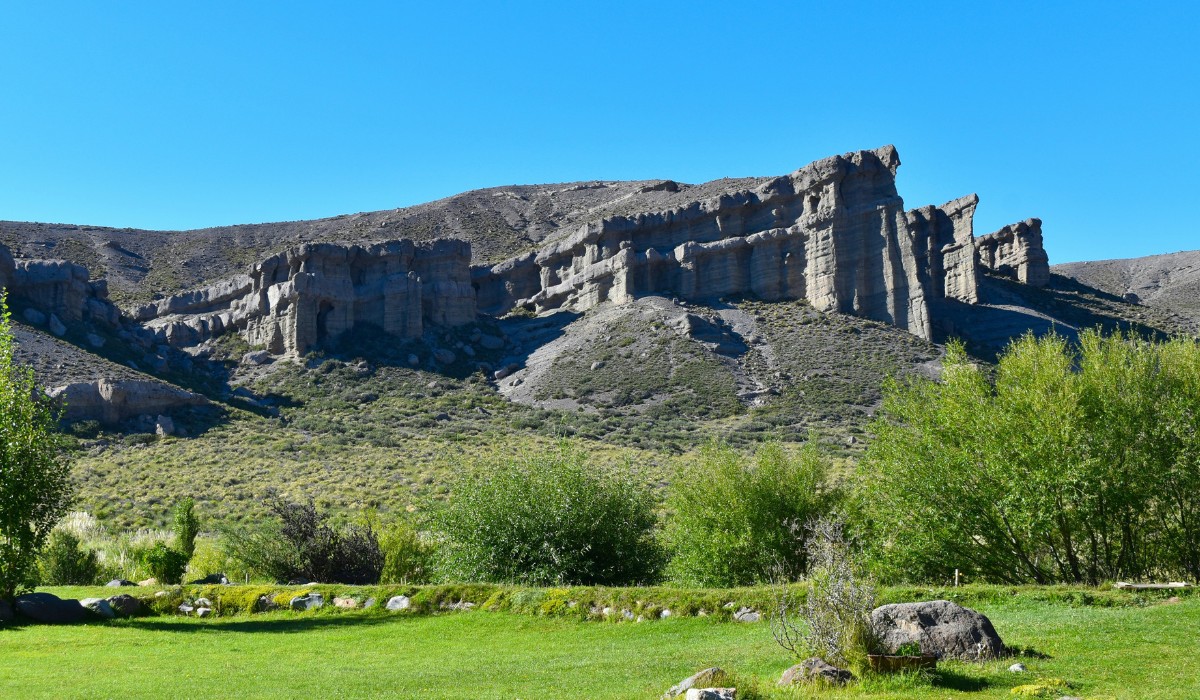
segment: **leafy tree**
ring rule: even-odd
[[[680,584],[700,586],[734,586],[766,581],[780,574],[792,580],[806,571],[803,527],[811,520],[830,513],[837,501],[837,491],[831,487],[828,464],[811,441],[791,454],[775,442],[759,447],[752,460],[727,445],[711,444],[701,450],[700,458],[681,471],[672,482],[667,502],[672,514],[667,524],[666,537],[672,557],[667,573]]]
[[[173,513],[174,531],[176,538],[175,547],[190,560],[195,550],[195,540],[199,531],[199,522],[194,512],[194,500],[190,497],[185,497],[176,506]]]
[[[37,389],[31,368],[17,365],[14,358],[14,345],[10,317],[3,293],[0,291],[0,598],[10,599],[36,585],[38,553],[56,523],[65,513],[71,497],[68,466],[56,444],[56,416],[48,399]]]
[[[1200,574],[1200,440],[1200,348],[1192,341],[1151,342],[1128,336],[1084,332],[1075,346],[1058,336],[1020,338],[1000,358],[993,383],[957,344],[948,349],[942,381],[915,380],[889,382],[874,439],[861,466],[858,506],[867,528],[873,531],[874,555],[883,573],[894,579],[944,580],[957,568],[979,579],[1009,582],[1097,582],[1116,579]]]
[[[47,585],[95,585],[99,574],[99,565],[97,556],[95,551],[82,547],[79,538],[70,532],[60,529],[54,529],[51,534],[46,545],[39,558],[41,582]]]
[[[628,475],[605,473],[588,465],[585,453],[564,446],[556,451],[515,459],[466,477],[458,483],[448,507],[437,517],[436,524],[444,536],[441,565],[446,578],[470,581],[518,582],[543,585],[621,585],[652,581],[659,569],[662,555],[655,537],[656,515],[651,494]]]

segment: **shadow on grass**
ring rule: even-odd
[[[933,680],[933,687],[944,688],[964,692],[978,692],[986,689],[991,685],[986,679],[962,674],[954,671],[939,669]]]
[[[188,633],[206,632],[211,633],[300,633],[324,629],[372,626],[397,623],[405,618],[395,616],[343,615],[333,616],[294,617],[275,619],[215,620],[209,623],[200,623],[176,619],[161,619],[139,618],[129,620],[122,625],[134,629],[163,632]]]

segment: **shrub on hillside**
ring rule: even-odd
[[[1020,338],[1001,356],[993,384],[957,344],[949,347],[942,382],[917,379],[890,382],[859,477],[862,519],[871,533],[878,569],[895,579],[947,581],[956,567],[974,579],[1011,583],[1098,582],[1106,580],[1200,576],[1200,353],[1192,339],[1158,343],[1121,335],[1109,337],[1086,331],[1075,346],[1058,336]]]
[[[811,441],[793,452],[773,442],[759,447],[752,459],[726,445],[711,444],[701,450],[699,458],[680,472],[673,481],[668,496],[669,517],[666,534],[672,557],[668,570],[669,576],[681,584],[697,586],[738,586],[769,580],[777,570],[792,579],[806,570],[806,556],[800,531],[808,521],[831,512],[839,497],[830,482],[828,463]]]
[[[420,584],[430,582],[431,578],[436,550],[434,543],[428,538],[424,537],[412,523],[406,519],[399,519],[382,529],[379,540],[384,560],[379,582],[383,584]]]
[[[338,529],[329,523],[326,515],[318,512],[313,502],[292,503],[271,492],[265,500],[265,505],[278,519],[254,530],[230,530],[225,533],[226,545],[230,554],[243,563],[252,571],[281,583],[301,579],[320,582],[364,585],[378,582],[384,563],[384,556],[374,529],[370,524],[349,524]]]
[[[188,562],[188,556],[182,552],[159,541],[152,547],[141,552],[141,563],[151,576],[163,584],[175,584],[180,583]]]
[[[551,452],[517,458],[463,478],[455,487],[449,505],[436,520],[443,537],[440,562],[444,577],[465,581],[516,582],[544,585],[621,585],[654,580],[661,563],[661,550],[655,538],[656,518],[653,499],[647,488],[636,483],[631,475],[604,471],[588,464],[585,453],[565,446]]]
[[[55,529],[51,534],[45,547],[39,557],[39,565],[41,576],[41,583],[45,585],[94,585],[99,577],[99,565],[96,553],[92,550],[82,547],[78,537],[64,529]]]

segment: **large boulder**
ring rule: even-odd
[[[16,613],[35,622],[50,624],[65,624],[82,622],[88,619],[88,611],[75,599],[61,599],[49,593],[33,593],[17,597],[15,604]]]
[[[290,601],[290,605],[291,609],[301,611],[318,609],[324,606],[324,597],[319,593],[313,592],[301,596],[293,597]]]
[[[917,642],[923,654],[933,655],[940,659],[950,658],[976,660],[996,657],[1004,652],[1005,646],[989,619],[978,612],[945,600],[885,605],[875,609],[871,615],[871,625],[883,649],[889,653],[894,653],[903,645]]]
[[[812,657],[799,664],[792,666],[784,672],[778,684],[780,686],[788,686],[799,683],[806,682],[810,683],[821,682],[836,685],[844,684],[853,679],[853,674],[849,671],[834,666],[817,657]]]
[[[51,388],[45,392],[53,399],[61,399],[65,404],[64,419],[69,421],[86,420],[96,420],[106,425],[116,425],[123,421],[137,416],[167,414],[182,408],[205,405],[209,403],[205,397],[161,382],[142,380],[118,380],[101,379],[88,382],[79,382]]]
[[[141,612],[142,606],[141,602],[136,598],[127,594],[122,594],[110,597],[107,600],[114,612],[121,617],[131,617],[137,615]]]
[[[98,617],[105,619],[115,619],[116,613],[108,600],[99,598],[86,598],[79,601],[80,605]]]

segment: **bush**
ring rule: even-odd
[[[152,547],[141,553],[141,560],[142,564],[154,578],[163,584],[176,584],[180,583],[189,559],[187,555],[159,541]]]
[[[289,502],[271,492],[265,500],[265,505],[279,520],[256,530],[244,531],[232,530],[225,532],[225,537],[229,553],[257,574],[265,575],[280,583],[303,579],[310,581],[363,585],[377,583],[384,565],[384,556],[374,529],[370,524],[349,524],[338,530],[328,524],[326,516],[318,512],[312,500],[299,504]]]
[[[555,451],[518,458],[466,477],[456,485],[450,503],[435,521],[444,537],[440,562],[443,575],[459,581],[518,582],[541,585],[625,585],[653,580],[661,566],[661,551],[654,537],[656,520],[652,495],[628,476],[602,472],[588,465],[584,452],[563,446]]]
[[[195,550],[195,540],[199,530],[199,523],[194,511],[194,500],[190,497],[185,497],[176,506],[173,516],[174,531],[176,538],[176,548],[190,560]]]
[[[830,518],[821,518],[808,525],[805,547],[810,563],[807,594],[801,602],[784,577],[778,583],[776,603],[771,619],[771,630],[777,642],[798,658],[819,657],[833,665],[851,670],[861,677],[869,667],[868,654],[876,652],[877,645],[870,621],[870,614],[876,606],[875,585],[858,561],[843,534],[843,523]]]
[[[4,292],[0,289],[0,599],[10,599],[35,585],[38,572],[37,555],[56,523],[66,512],[71,496],[68,465],[56,445],[56,418],[48,399],[37,389],[31,368],[14,364],[14,344]]]
[[[68,531],[56,529],[51,533],[46,546],[39,558],[41,581],[44,585],[96,585],[99,574],[99,566],[96,553],[92,550],[81,547],[80,539]]]
[[[1084,332],[1076,347],[1058,336],[1020,338],[1000,357],[994,383],[955,344],[948,349],[942,381],[890,382],[860,474],[859,502],[864,522],[873,533],[874,555],[879,570],[893,579],[947,581],[956,567],[976,581],[1053,583],[1200,576],[1200,346],[1188,339],[1155,344],[1129,336]]]
[[[430,582],[436,549],[432,541],[423,537],[414,525],[406,519],[401,519],[394,522],[383,530],[380,536],[380,544],[384,557],[384,562],[379,582],[383,584],[420,584]]]
[[[739,586],[768,580],[778,566],[789,579],[801,575],[807,566],[800,529],[811,519],[829,513],[838,500],[838,493],[830,484],[828,465],[811,440],[792,454],[774,442],[759,447],[752,461],[727,445],[711,444],[701,450],[699,459],[678,473],[671,485],[667,504],[672,513],[667,525],[667,541],[673,557],[667,571],[673,580],[689,586]]]

